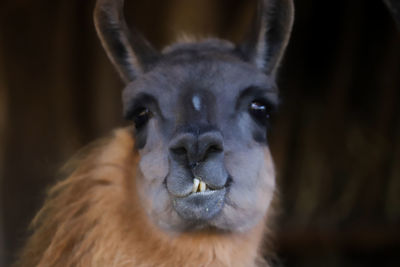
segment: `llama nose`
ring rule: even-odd
[[[223,139],[221,133],[217,131],[209,131],[198,135],[188,132],[182,133],[175,137],[172,141],[170,147],[171,156],[176,160],[181,162],[185,162],[189,167],[193,169],[198,163],[206,161],[214,155],[222,154],[223,150]]]

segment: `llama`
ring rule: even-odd
[[[123,92],[124,117],[133,122],[131,127],[115,130],[111,136],[89,147],[69,165],[70,175],[50,189],[44,205],[32,222],[32,233],[15,266],[105,266],[109,267],[154,266],[269,266],[262,256],[263,245],[276,188],[274,167],[267,141],[270,113],[277,104],[278,92],[275,80],[278,69],[290,36],[293,20],[293,0],[258,0],[257,16],[249,35],[242,44],[236,45],[224,40],[214,39],[173,44],[159,53],[137,31],[128,29],[123,14],[124,0],[98,0],[94,13],[95,25],[103,46],[126,86]]]

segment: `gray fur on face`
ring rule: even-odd
[[[256,67],[239,59],[229,45],[214,49],[218,45],[207,40],[203,45],[197,43],[192,46],[190,44],[178,45],[182,50],[171,49],[162,62],[151,71],[131,83],[124,91],[125,106],[126,110],[134,108],[135,99],[145,94],[152,96],[156,101],[153,117],[146,127],[145,144],[139,152],[141,156],[140,173],[141,180],[138,184],[141,197],[152,220],[164,229],[177,231],[208,226],[212,226],[226,230],[243,231],[255,225],[264,217],[273,195],[275,186],[273,166],[267,144],[255,141],[252,134],[256,131],[266,131],[248,114],[248,105],[259,95],[241,99],[243,92],[249,88],[258,88],[263,96],[273,103],[277,101],[277,92],[274,84],[267,75],[258,71]],[[220,211],[214,211],[212,218],[208,218],[208,213],[196,213],[208,219],[196,221],[181,217],[178,210],[183,204],[179,204],[179,208],[174,208],[174,201],[191,193],[195,173],[170,157],[169,146],[182,127],[194,124],[209,125],[221,134],[223,141],[223,153],[203,163],[208,166],[198,172],[197,176],[207,176],[230,177],[232,181],[224,198],[224,204]],[[202,98],[201,114],[193,107],[192,101],[194,96]],[[190,210],[191,206],[184,206],[183,210]],[[211,48],[207,49],[208,44]]]
[[[127,118],[136,117],[136,146],[141,158],[136,179],[139,196],[142,204],[152,222],[169,232],[178,232],[212,227],[226,231],[246,231],[258,223],[265,217],[275,191],[275,172],[267,142],[268,126],[258,119],[253,107],[263,109],[262,104],[277,105],[278,95],[275,83],[275,76],[288,42],[293,21],[293,0],[258,0],[257,16],[250,34],[242,44],[235,45],[227,41],[216,39],[207,39],[200,42],[174,44],[159,53],[136,31],[129,32],[123,17],[123,0],[97,0],[95,16],[96,28],[108,55],[127,85],[123,92],[124,113]],[[204,191],[196,192],[195,179],[201,182]]]

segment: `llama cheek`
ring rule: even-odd
[[[241,186],[237,184],[231,186],[229,194],[229,200],[236,206],[240,209],[243,210],[249,210],[253,208],[256,203],[256,201],[254,193],[255,190],[252,188],[244,188]]]
[[[168,173],[168,160],[166,156],[164,155],[167,153],[159,152],[155,152],[153,153],[149,153],[145,155],[142,155],[142,158],[139,164],[140,171],[141,171],[143,175],[145,180],[148,180],[152,182],[162,183],[167,175]]]
[[[144,203],[143,208],[147,215],[149,219],[152,223],[165,231],[169,233],[182,230],[183,228],[182,224],[183,224],[182,220],[173,208],[172,201],[170,196],[167,191],[163,185],[159,186],[155,186],[154,184],[147,184],[139,194],[142,200],[141,202]]]
[[[261,169],[259,177],[260,177],[260,184],[263,185],[264,189],[267,192],[271,192],[271,194],[273,194],[275,190],[276,184],[276,174],[275,167],[271,154],[270,150],[266,147],[264,150],[264,155],[263,168]]]
[[[172,206],[172,203],[169,195],[164,185],[160,184],[152,183],[151,181],[143,179],[143,175],[141,175],[138,183],[137,192],[139,196],[140,200],[140,204],[143,210],[146,214],[150,221],[154,224],[166,230],[168,230],[175,222]]]
[[[263,160],[265,155],[261,149],[241,150],[238,149],[238,151],[235,151],[226,156],[225,165],[229,173],[233,178],[234,184],[238,184],[240,188],[247,190],[252,190],[258,186],[259,175],[262,169],[264,164]]]
[[[172,210],[172,206],[170,197],[167,192],[164,188],[159,188],[155,189],[153,188],[150,192],[149,198],[151,198],[151,205],[148,209],[149,216],[152,218],[153,222],[163,228],[167,228],[170,223],[172,216],[171,217]]]
[[[268,149],[254,149],[250,152],[234,153],[228,159],[226,164],[229,171],[232,175],[234,181],[227,197],[227,205],[225,206],[222,214],[216,223],[216,225],[220,224],[229,229],[234,229],[238,231],[246,231],[258,224],[265,216],[274,195],[275,185],[275,174],[273,165]],[[249,161],[252,167],[248,167]]]
[[[227,229],[239,232],[244,232],[249,230],[259,223],[262,219],[265,213],[261,213],[253,209],[243,209],[234,205],[227,204],[224,208],[221,214],[221,216],[217,217],[213,224],[220,228]]]

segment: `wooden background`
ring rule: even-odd
[[[296,18],[293,36],[280,76],[283,105],[274,127],[271,145],[278,169],[282,210],[279,218],[276,243],[278,253],[284,266],[400,266],[400,128],[400,33],[381,0],[338,0],[334,1],[296,0]],[[0,0],[0,266],[7,266],[26,236],[26,226],[42,203],[45,190],[53,181],[58,168],[81,147],[122,125],[120,95],[122,84],[105,55],[95,34],[92,20],[93,0]],[[238,42],[248,26],[254,7],[254,1],[244,0],[129,0],[126,11],[130,23],[134,24],[159,48],[171,42],[183,31],[198,36],[219,36]]]

